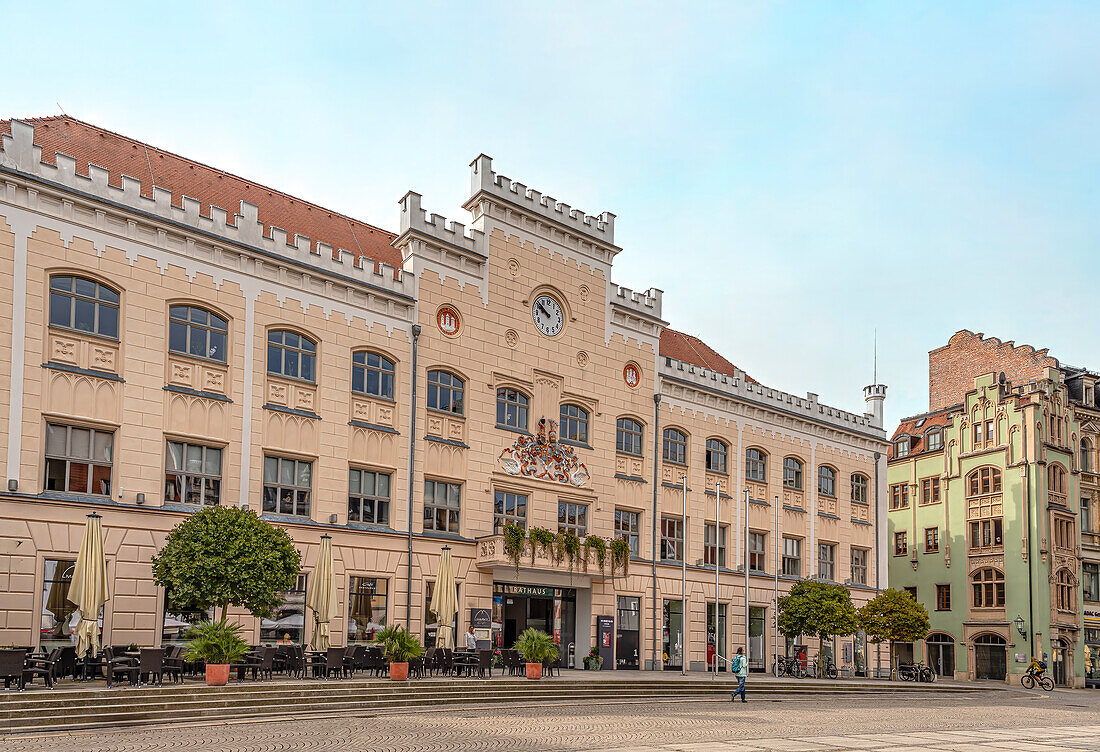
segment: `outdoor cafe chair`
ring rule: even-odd
[[[435,668],[435,661],[434,656],[437,648],[431,648],[426,651],[424,658],[423,670],[429,676],[433,675]]]
[[[138,678],[137,659],[126,656],[116,656],[114,647],[110,647],[103,650],[103,668],[108,688],[112,687],[114,678],[118,674],[123,674],[128,678],[131,684],[137,684]]]
[[[478,650],[478,676],[491,678],[492,674],[493,650]]]
[[[21,648],[17,649],[0,649],[0,678],[3,678],[5,689],[9,689],[13,681],[21,691],[24,687],[23,671],[27,653],[26,649]]]
[[[165,648],[142,648],[137,659],[137,672],[140,683],[162,684],[164,669]]]
[[[553,676],[555,669],[560,677],[560,657],[554,657],[556,658],[544,660],[543,667],[544,675]]]
[[[165,653],[163,665],[163,672],[176,682],[182,683],[185,664],[183,656],[185,649],[181,646],[177,645],[175,646],[170,646]]]
[[[76,678],[78,671],[76,647],[72,645],[62,647],[55,673],[55,678],[65,677]]]
[[[414,678],[423,678],[424,672],[424,657],[418,657],[409,659],[409,675]]]
[[[345,676],[350,676],[354,677],[355,671],[362,670],[365,660],[366,650],[366,646],[362,645],[355,645],[347,648],[343,663]]]
[[[364,663],[366,670],[373,671],[375,676],[381,675],[386,670],[386,665],[381,647],[373,646],[367,648]]]
[[[343,664],[346,648],[340,647],[330,647],[326,653],[310,655],[309,665],[314,677],[328,678],[334,674],[339,678],[343,675]]]

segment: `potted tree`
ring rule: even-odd
[[[408,679],[409,659],[420,657],[424,652],[423,646],[418,637],[405,630],[401,625],[391,625],[380,631],[375,638],[375,642],[381,645],[385,654],[390,662],[390,679],[396,681],[403,681]]]
[[[549,634],[533,628],[527,628],[519,637],[513,647],[524,659],[526,663],[526,675],[528,679],[536,680],[542,678],[543,662],[558,657],[558,648]]]
[[[206,682],[209,686],[224,686],[228,680],[231,663],[238,660],[249,652],[249,646],[242,636],[240,625],[223,620],[209,621],[195,625],[188,633],[190,640],[184,657],[189,661],[204,661]]]

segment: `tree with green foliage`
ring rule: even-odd
[[[915,642],[926,637],[930,629],[930,621],[926,609],[907,592],[891,588],[883,591],[860,609],[857,614],[859,626],[865,631],[869,642]]]
[[[856,612],[847,589],[839,585],[809,580],[795,583],[788,595],[778,598],[779,615],[778,628],[787,637],[796,637],[800,635],[815,636],[824,641],[834,636],[844,636],[853,634],[857,628]]]
[[[260,520],[255,512],[234,507],[215,506],[206,508],[192,515],[170,531],[164,547],[152,558],[154,581],[169,593],[174,608],[204,610],[219,606],[223,622],[229,605],[243,607],[256,617],[267,617],[283,602],[280,592],[293,588],[301,565],[300,555],[286,531]]]

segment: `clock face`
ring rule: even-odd
[[[547,336],[555,336],[562,331],[564,323],[564,316],[562,308],[556,299],[548,295],[539,295],[535,300],[532,307],[533,320],[540,332]]]

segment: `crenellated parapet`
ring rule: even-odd
[[[447,220],[439,214],[428,214],[422,207],[422,196],[410,190],[400,201],[400,234],[391,244],[401,252],[406,269],[418,279],[426,271],[435,272],[441,279],[455,279],[462,288],[468,283],[478,287],[484,302],[488,303],[488,251],[485,233],[473,228],[468,232],[462,223]]]
[[[231,220],[229,210],[210,205],[209,216],[201,214],[202,202],[185,195],[179,197],[178,206],[171,191],[153,186],[151,197],[142,195],[142,182],[122,174],[119,188],[109,184],[109,170],[90,164],[87,175],[77,174],[77,160],[58,152],[53,165],[42,162],[42,149],[34,144],[34,126],[21,121],[11,120],[11,135],[4,135],[0,141],[0,168],[30,176],[45,184],[105,202],[129,211],[199,233],[267,256],[301,265],[322,274],[335,275],[357,283],[411,298],[415,292],[415,281],[401,270],[342,248],[334,248],[320,240],[296,234],[292,236],[275,225],[266,235],[255,205],[242,200]]]
[[[657,288],[650,288],[643,292],[636,292],[626,287],[612,284],[610,302],[614,305],[621,306],[635,312],[655,319],[662,320],[662,307],[663,291]]]
[[[731,376],[663,355],[659,360],[658,376],[688,402],[695,400],[690,393],[692,387],[712,395],[721,395],[729,400],[794,418],[856,434],[884,442],[887,436],[870,414],[858,414],[821,404],[814,392],[801,397],[748,380],[744,372],[738,370]],[[711,405],[710,398],[699,395],[698,401]]]

